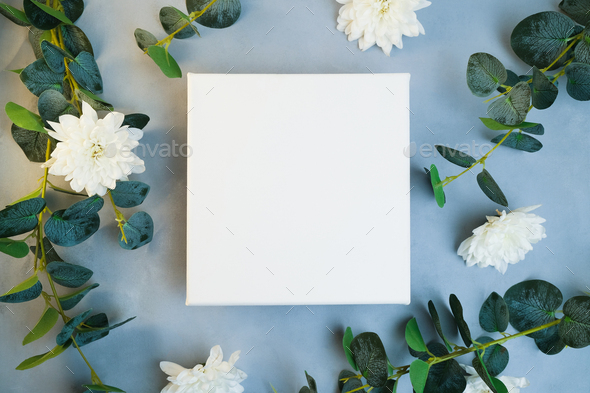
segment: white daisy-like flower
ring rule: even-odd
[[[72,115],[63,115],[59,117],[59,123],[47,121],[54,130],[47,129],[50,136],[57,140],[57,146],[51,155],[51,159],[41,166],[49,169],[49,173],[54,175],[65,176],[65,180],[70,182],[70,186],[77,192],[84,190],[89,196],[96,195],[102,196],[110,189],[115,189],[117,179],[126,181],[131,173],[141,173],[145,171],[144,162],[131,151],[139,144],[138,140],[144,135],[141,130],[122,125],[124,118],[123,113],[113,112],[106,115],[103,119],[99,119],[96,111],[87,102],[82,102],[82,115],[78,118]]]
[[[493,266],[504,275],[509,264],[514,264],[524,259],[527,252],[533,249],[532,245],[546,237],[545,229],[541,224],[547,220],[529,212],[541,206],[539,205],[516,209],[507,214],[506,211],[498,212],[499,216],[487,216],[488,222],[473,230],[473,235],[462,242],[457,252],[466,262],[469,267],[476,264],[481,268],[489,266]]]
[[[492,391],[479,376],[474,368],[466,365],[460,364],[461,367],[469,374],[465,376],[467,384],[464,393],[492,393]],[[525,378],[520,378],[505,376],[498,377],[498,379],[503,382],[509,393],[519,393],[521,388],[529,386],[530,382]]]
[[[160,363],[161,370],[170,376],[167,379],[170,383],[162,389],[161,393],[242,393],[245,389],[239,384],[247,378],[247,374],[233,366],[239,358],[240,351],[234,352],[230,357],[229,361],[223,361],[223,353],[220,346],[216,345],[211,349],[209,358],[204,366],[199,364],[191,369],[187,369],[175,363],[164,361]]]
[[[429,6],[432,2],[425,0],[335,0],[343,5],[339,11],[337,30],[347,33],[348,41],[358,40],[359,48],[364,51],[376,44],[381,47],[384,53],[389,56],[393,45],[401,49],[403,47],[402,36],[414,37],[425,33],[423,26],[418,20],[415,11]]]

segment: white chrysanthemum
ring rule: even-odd
[[[230,357],[229,361],[223,361],[223,352],[218,344],[211,349],[209,358],[204,366],[200,364],[191,369],[187,369],[175,363],[164,361],[160,363],[161,370],[170,376],[167,379],[170,383],[162,389],[161,393],[242,393],[245,389],[239,384],[247,378],[247,374],[233,366],[239,358],[240,351],[236,351]]]
[[[344,5],[339,9],[338,24],[338,30],[346,33],[349,41],[358,40],[359,48],[364,51],[376,44],[380,47],[388,57],[393,45],[401,49],[403,47],[402,36],[414,37],[425,33],[423,26],[418,20],[415,11],[429,6],[431,2],[424,0],[335,0]]]
[[[534,248],[530,245],[536,243],[546,237],[545,229],[541,224],[546,220],[529,212],[539,207],[539,205],[515,209],[506,215],[506,211],[498,212],[499,216],[487,216],[488,222],[473,230],[473,235],[462,242],[457,252],[466,262],[467,266],[472,266],[476,264],[481,267],[493,266],[503,274],[506,272],[508,264],[514,264],[524,259],[526,253]]]
[[[116,112],[109,113],[102,119],[98,119],[97,112],[87,103],[83,102],[82,114],[80,118],[70,115],[59,116],[59,123],[48,122],[54,130],[47,129],[49,135],[58,140],[57,145],[51,156],[52,158],[41,166],[49,168],[49,173],[54,175],[65,176],[65,180],[70,182],[71,188],[77,192],[85,190],[88,195],[104,195],[108,189],[114,189],[118,180],[128,180],[128,175],[132,173],[142,173],[145,169],[144,162],[131,151],[139,144],[138,140],[144,135],[141,130],[122,125],[124,118],[123,114]]]
[[[461,367],[469,374],[465,376],[467,385],[463,393],[493,393],[481,378],[473,367],[461,364]],[[505,376],[498,377],[498,379],[503,382],[509,393],[519,393],[521,388],[529,386],[530,382],[525,378],[520,378]]]

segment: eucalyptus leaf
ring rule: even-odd
[[[535,138],[529,135],[518,132],[513,132],[503,141],[502,146],[508,147],[527,152],[537,152],[543,147],[542,143]],[[492,139],[491,142],[495,143],[499,143],[507,134],[501,134]]]
[[[37,28],[43,30],[50,30],[56,27],[61,23],[59,19],[49,14],[43,9],[39,6],[43,0],[23,0],[23,6],[26,16],[32,25]],[[44,3],[43,6],[46,7]]]
[[[381,340],[376,333],[366,332],[356,336],[351,343],[351,352],[353,353],[355,362],[360,372],[365,378],[370,386],[375,387],[381,387],[386,384],[388,375],[387,360],[387,356]]]
[[[348,370],[342,370],[338,377],[338,381],[339,391],[342,393],[347,393],[352,391],[365,392],[367,391],[361,388],[363,385],[362,381],[358,378],[356,378],[356,374]],[[350,378],[348,381],[344,382],[341,380],[346,378]]]
[[[44,311],[39,320],[34,327],[24,338],[22,344],[23,346],[28,344],[41,338],[46,334],[54,327],[58,320],[59,314],[54,308],[47,306]]]
[[[168,35],[173,33],[188,23],[189,25],[184,28],[174,35],[174,38],[179,39],[184,39],[192,37],[196,34],[196,29],[190,22],[190,18],[175,7],[168,6],[160,9],[159,18],[162,26]]]
[[[61,5],[64,9],[64,13],[71,22],[76,22],[82,14],[84,10],[84,0],[60,0]]]
[[[486,53],[475,53],[469,57],[467,72],[467,84],[473,94],[479,97],[485,97],[489,95],[507,80],[507,72],[503,64],[495,57]]]
[[[442,327],[438,313],[434,304],[431,299],[428,303],[428,309],[430,314],[437,333],[444,342],[446,348],[449,352],[453,351],[450,343],[444,335],[442,328]]]
[[[167,50],[159,46],[152,45],[147,48],[148,54],[161,70],[168,78],[182,78],[182,72],[178,64],[174,58],[169,54]]]
[[[559,353],[565,348],[565,344],[559,335],[559,326],[553,326],[547,329],[548,333],[547,337],[534,339],[535,343],[540,351],[547,355],[554,355]]]
[[[556,100],[558,93],[558,89],[537,67],[533,66],[532,98],[532,103],[534,107],[541,110],[549,108]]]
[[[558,326],[558,332],[561,339],[565,344],[573,348],[583,348],[590,345],[590,296],[576,296],[571,298],[566,301],[563,307],[563,311],[564,317]]]
[[[24,12],[16,8],[4,3],[0,3],[0,14],[1,14],[14,23],[20,26],[31,26],[31,24]]]
[[[536,126],[524,128],[520,128],[522,131],[530,134],[537,135],[543,135],[544,133],[544,126],[541,124],[537,124]]]
[[[315,381],[313,377],[311,377],[305,370],[306,379],[308,383],[309,391],[312,393],[317,393],[317,386]]]
[[[531,91],[527,83],[523,82],[520,82],[513,87],[507,95],[499,98],[492,102],[489,107],[487,112],[490,117],[499,123],[507,125],[511,125],[515,126],[521,123],[526,119],[531,99]]]
[[[121,234],[119,241],[121,247],[128,250],[133,250],[143,246],[151,242],[152,241],[154,228],[153,221],[150,215],[145,212],[140,211],[132,215],[123,226],[127,242],[124,241]]]
[[[108,326],[108,319],[106,326],[96,326],[99,325],[104,325],[105,318],[103,319],[102,315],[98,314],[98,315],[90,318],[85,324],[90,326],[93,328],[80,327],[76,329],[77,333],[76,340],[79,345],[83,346],[91,343],[106,336],[112,330],[124,325],[129,322],[135,319],[135,317],[128,318],[127,320],[111,326]],[[106,315],[103,317],[106,318]]]
[[[455,294],[451,294],[449,298],[449,302],[451,309],[453,315],[462,339],[468,349],[472,344],[472,342],[470,330],[463,316],[463,308],[459,300]]]
[[[580,63],[572,63],[565,68],[565,74],[568,80],[566,88],[569,95],[576,100],[582,101],[586,101],[590,100],[590,64]]]
[[[73,24],[73,23],[64,13],[53,8],[39,1],[39,2],[36,0],[32,0],[32,4],[39,8],[47,14],[53,17],[58,20],[62,23],[69,25]],[[25,4],[26,2],[28,0],[25,0]]]
[[[89,384],[85,385],[81,385],[91,392],[94,391],[108,392],[117,393],[126,393],[125,391],[116,387],[108,385],[104,385]]]
[[[124,116],[124,121],[121,126],[129,126],[133,128],[142,129],[148,124],[150,120],[149,116],[141,113],[136,113],[132,114],[129,114]]]
[[[210,28],[225,28],[234,24],[238,19],[241,13],[241,5],[240,0],[217,0],[213,5],[208,8],[203,15],[196,20],[197,23]],[[188,12],[192,14],[202,10],[210,3],[210,0],[186,0],[186,5]]]
[[[150,186],[140,181],[117,181],[115,190],[110,191],[116,206],[124,208],[129,208],[139,206],[146,198],[150,190]]]
[[[481,356],[481,359],[484,363],[489,374],[494,377],[499,375],[505,369],[509,362],[509,354],[506,348],[499,344],[495,344],[485,348],[485,353],[481,350],[477,349],[477,350]],[[481,344],[486,344],[495,340],[492,338],[487,336],[483,336],[476,339],[477,342]],[[476,356],[473,361],[478,361]]]
[[[5,107],[5,111],[7,115],[12,122],[19,127],[27,130],[31,130],[40,133],[47,134],[47,132],[44,128],[44,125],[41,117],[25,108],[13,102],[8,102]]]
[[[483,360],[480,352],[476,350],[476,356],[472,363],[473,366],[477,373],[483,381],[490,389],[494,393],[509,393],[505,385],[501,381],[494,377],[490,375]]]
[[[7,303],[21,303],[29,301],[35,299],[41,295],[42,290],[42,286],[38,279],[37,275],[35,274],[21,283],[13,287],[12,289],[0,296],[0,302]]]
[[[569,15],[577,22],[583,25],[587,25],[590,21],[590,1],[586,0],[562,0],[559,4],[560,9],[562,9],[565,13]]]
[[[72,25],[62,25],[60,27],[63,35],[64,45],[69,52],[75,57],[83,52],[87,52],[94,56],[93,48],[89,40],[85,34],[78,26]]]
[[[156,37],[150,32],[141,28],[137,28],[134,33],[134,34],[138,47],[143,50],[147,50],[149,46],[155,45],[158,41]]]
[[[63,310],[69,310],[73,308],[93,289],[99,286],[98,282],[93,284],[71,294],[64,296],[59,297],[60,302]]]
[[[35,229],[39,221],[37,216],[46,206],[44,198],[32,198],[7,207],[0,211],[0,238],[6,238],[26,233]]]
[[[347,327],[344,334],[343,339],[343,348],[347,359],[352,368],[356,371],[358,371],[358,367],[355,362],[354,357],[350,349],[350,346],[354,337],[352,331],[350,327]]]
[[[79,112],[73,105],[68,102],[62,94],[54,90],[47,90],[40,95],[38,102],[38,110],[41,117],[44,122],[46,127],[51,128],[48,121],[59,122],[59,117],[63,115],[71,115],[79,117]]]
[[[91,92],[87,90],[80,88],[81,89],[76,89],[75,94],[78,99],[87,102],[93,109],[97,110],[112,111],[113,109],[113,105],[105,101]]]
[[[29,28],[28,39],[30,43],[36,58],[37,59],[43,58],[43,53],[40,45],[43,40],[51,41],[51,32],[49,31],[39,29],[34,26]]]
[[[95,94],[103,93],[103,83],[99,68],[92,54],[88,52],[82,51],[76,56],[75,60],[69,63],[69,68],[75,80],[85,89]]]
[[[48,264],[47,267],[47,271],[56,283],[62,286],[70,288],[76,288],[82,286],[90,279],[93,274],[92,270],[79,265],[76,265],[65,262],[56,261]]]
[[[507,78],[503,85],[512,87],[521,81],[518,75],[512,71],[510,70],[506,70],[507,74]],[[497,92],[503,93],[507,90],[503,87],[501,86],[497,88]]]
[[[590,64],[590,27],[586,27],[583,34],[581,41],[575,46],[574,52],[575,60],[576,62]],[[590,9],[590,1],[587,1],[588,6]]]
[[[76,203],[66,210],[59,210],[53,213],[49,219],[45,224],[45,231],[46,235],[51,242],[61,246],[70,247],[78,244],[86,240],[94,234],[98,229],[100,225],[100,219],[97,213],[104,204],[104,200],[100,197],[94,196]]]
[[[63,262],[63,260],[57,253],[54,246],[51,243],[47,237],[44,237],[43,242],[43,247],[45,254],[45,259],[47,264],[51,263],[52,262]],[[36,246],[31,246],[30,248],[32,253],[35,254],[36,252]],[[39,252],[38,256],[42,257],[41,252]]]
[[[405,330],[405,340],[409,347],[416,351],[420,351],[422,352],[426,351],[426,345],[420,331],[416,318],[412,318],[407,322]]]
[[[466,380],[463,374],[463,370],[459,364],[455,359],[448,359],[446,361],[431,365],[428,373],[428,377],[424,389],[424,393],[463,393],[466,387]],[[438,358],[449,354],[445,346],[439,343],[432,343],[428,345],[428,350]],[[432,356],[427,353],[420,358],[425,362]]]
[[[508,289],[503,298],[508,306],[510,323],[515,329],[521,332],[530,329],[549,323],[555,320],[555,312],[564,300],[561,291],[553,285],[543,280],[528,280],[517,284]],[[551,333],[545,329],[527,335],[532,338],[539,339],[547,338]]]
[[[575,31],[576,25],[571,19],[564,15],[553,11],[548,11],[535,14],[526,18],[517,25],[513,31],[511,37],[511,45],[516,55],[528,65],[540,68],[548,67],[567,47],[569,43],[568,40]],[[559,68],[567,61],[569,56],[565,55],[551,69]]]
[[[508,326],[509,320],[509,312],[505,301],[498,293],[493,292],[482,305],[479,315],[479,321],[481,328],[488,332],[505,332]]]
[[[65,324],[59,334],[57,335],[56,340],[57,345],[64,345],[70,338],[74,332],[75,328],[86,320],[92,311],[92,309],[89,309],[84,312],[72,318],[67,322]]]
[[[42,40],[40,44],[43,56],[48,66],[53,72],[61,74],[65,72],[65,58],[72,59],[71,55],[59,47],[46,40]]]
[[[437,167],[432,163],[429,170],[425,169],[427,174],[429,174],[431,182],[432,187],[434,192],[435,199],[437,203],[440,208],[444,207],[446,200],[446,198]]]
[[[429,364],[420,359],[416,359],[411,363],[409,373],[411,383],[413,388],[416,393],[422,393],[424,392],[428,377],[430,366]]]
[[[23,241],[18,241],[7,239],[0,238],[0,252],[1,252],[15,258],[23,258],[27,256],[29,252],[29,248],[27,244]]]
[[[540,125],[537,123],[523,122],[519,124],[515,125],[505,125],[498,122],[490,118],[484,118],[480,117],[480,119],[484,125],[488,128],[492,130],[499,130],[522,129],[526,129],[536,127]]]
[[[503,206],[508,206],[508,202],[504,194],[498,185],[489,172],[484,168],[477,176],[477,182],[480,188],[488,198],[497,203]]]
[[[446,146],[440,145],[435,145],[436,148],[443,158],[454,164],[462,167],[467,168],[471,167],[477,161],[473,157],[463,152]]]
[[[56,90],[61,93],[63,92],[64,73],[56,73],[51,70],[44,59],[39,59],[24,68],[20,75],[21,80],[30,92],[38,96],[45,91],[51,89]]]
[[[45,353],[40,355],[37,355],[27,359],[19,364],[15,370],[25,370],[33,368],[43,363],[48,360],[56,357],[65,351],[71,344],[73,340],[69,340],[62,345],[57,346]]]

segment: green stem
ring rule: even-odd
[[[124,230],[124,222],[126,222],[126,220],[124,216],[118,209],[115,204],[111,191],[109,189],[108,193],[109,197],[116,216],[116,220],[118,223],[122,235],[122,239],[127,245],[127,241]]]

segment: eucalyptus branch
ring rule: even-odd
[[[120,229],[122,235],[122,239],[127,245],[127,241],[124,230],[124,224],[126,221],[125,217],[118,209],[114,201],[112,194],[110,190],[108,190],[108,194],[114,211],[116,216],[116,220]]]

